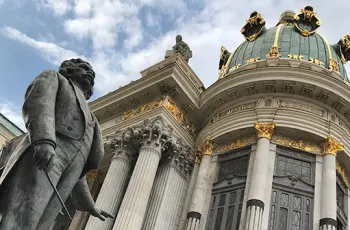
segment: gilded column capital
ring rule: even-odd
[[[215,148],[216,148],[216,144],[212,140],[208,138],[208,139],[205,140],[197,149],[198,152],[200,153],[201,157],[205,155],[210,155],[211,157],[213,153]]]
[[[89,183],[91,182],[91,183],[99,181],[100,179],[101,174],[99,169],[95,169],[90,171],[86,174],[86,178]]]
[[[258,140],[260,138],[266,138],[270,140],[271,140],[272,136],[273,136],[275,127],[275,123],[274,122],[270,123],[262,123],[256,122],[254,127],[255,127]]]
[[[344,145],[339,142],[334,138],[330,136],[325,140],[325,142],[323,144],[323,151],[326,156],[327,154],[336,156],[338,152],[343,150],[344,146]]]

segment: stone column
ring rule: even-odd
[[[89,188],[94,199],[95,200],[101,187],[102,180],[102,176],[99,170],[93,170],[89,172],[88,172],[86,176]],[[69,227],[68,230],[83,230],[85,227],[89,217],[90,216],[88,212],[85,212],[77,210],[74,215]]]
[[[183,192],[186,186],[186,181],[189,175],[194,162],[193,154],[190,154],[189,148],[183,148],[181,142],[178,140],[173,149],[163,156],[160,167],[158,170],[146,216],[142,229],[162,230],[167,229],[176,229],[176,223],[179,210],[181,206]]]
[[[170,128],[166,127],[161,117],[157,117],[154,121],[145,120],[145,121],[140,133],[143,139],[141,143],[141,146],[138,158],[128,186],[120,208],[114,225],[112,230],[131,230],[129,229],[137,230],[141,229],[146,212],[148,202],[160,159],[163,152],[167,151],[171,144],[168,140],[170,133]]]
[[[272,136],[274,132],[275,124],[273,123],[256,123],[255,126],[258,141],[257,142],[256,152],[254,157],[249,189],[245,215],[245,230],[262,230],[262,221],[264,209],[265,186],[272,186],[270,185],[266,185],[266,183],[268,172],[268,159],[270,159],[268,156],[270,149],[270,141]]]
[[[178,230],[182,230],[184,229],[186,224],[187,214],[189,211],[193,194],[194,189],[197,177],[199,170],[200,161],[199,156],[196,156],[195,159],[195,163],[193,167],[191,178],[191,179],[188,186],[187,193],[184,205],[184,208],[183,208],[180,222]]]
[[[199,168],[198,174],[195,185],[191,203],[190,210],[187,215],[187,219],[186,228],[188,230],[199,230],[200,223],[202,212],[203,207],[205,200],[205,195],[207,186],[208,176],[211,164],[212,155],[214,150],[214,144],[211,140],[207,139],[202,146],[198,148],[198,151],[201,155],[201,160]]]
[[[336,155],[338,152],[343,150],[343,145],[332,137],[328,137],[324,143],[324,151],[322,171],[321,202],[321,209],[320,230],[336,230],[337,226],[336,216],[337,216],[336,186]]]
[[[116,216],[126,189],[128,181],[129,175],[131,174],[133,157],[135,156],[135,147],[137,146],[137,142],[134,137],[135,130],[129,127],[125,132],[118,131],[115,138],[111,144],[111,148],[114,152],[111,162],[110,166],[106,175],[105,179],[97,199],[96,203],[96,207],[107,212],[114,216]],[[108,218],[104,221],[102,221],[96,217],[90,216],[90,217],[84,230],[93,230],[97,229],[110,230],[112,229],[114,223],[114,219]]]

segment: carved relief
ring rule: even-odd
[[[341,109],[344,105],[345,104],[341,101],[337,101],[333,103],[332,102],[332,107],[337,110],[340,111]]]
[[[322,148],[319,146],[313,143],[301,139],[297,140],[287,137],[279,135],[274,135],[272,138],[272,142],[285,147],[297,149],[307,152],[321,154],[322,152]]]
[[[240,111],[251,109],[255,108],[256,104],[256,102],[251,102],[246,104],[240,105],[238,106],[230,109],[218,114],[213,118],[211,119],[210,123],[213,123],[223,118]]]
[[[350,190],[350,184],[349,179],[345,170],[343,169],[338,161],[336,161],[336,169],[339,174],[342,178],[348,189],[349,188]]]
[[[124,113],[124,116],[122,120],[127,120],[133,118],[135,116],[143,113],[154,109],[162,106],[163,104],[163,100],[161,99],[154,101],[150,103],[145,104],[141,106],[134,110],[130,110]]]
[[[290,108],[294,108],[300,110],[306,111],[322,117],[324,117],[326,113],[324,110],[318,109],[308,105],[294,102],[286,101],[281,100],[280,102],[280,106],[283,107]]]
[[[324,91],[322,93],[317,96],[317,100],[321,101],[321,102],[325,103],[327,102],[331,95],[331,94]]]
[[[308,86],[304,85],[300,93],[301,95],[307,97],[311,98],[312,97],[312,93],[314,89],[314,87],[312,86]]]

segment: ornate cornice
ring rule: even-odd
[[[256,132],[258,140],[260,138],[266,138],[270,140],[271,140],[272,136],[274,132],[275,124],[274,122],[270,123],[260,123],[256,122],[255,125]]]
[[[200,154],[201,156],[205,155],[209,155],[212,156],[215,148],[216,148],[216,144],[212,140],[208,138],[208,139],[205,140],[197,149],[197,150]]]
[[[338,152],[343,150],[344,146],[334,138],[330,136],[329,136],[323,144],[323,152],[324,154],[328,154],[336,156]]]

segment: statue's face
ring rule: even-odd
[[[179,35],[177,36],[176,37],[176,42],[178,42],[182,41],[182,37],[183,36]]]
[[[75,69],[74,67],[72,71],[72,72],[69,73],[71,79],[80,85],[85,95],[88,95],[89,98],[92,95],[93,91],[92,89],[94,84],[95,74],[92,68],[89,64],[85,62],[80,62],[82,63],[76,63]]]

